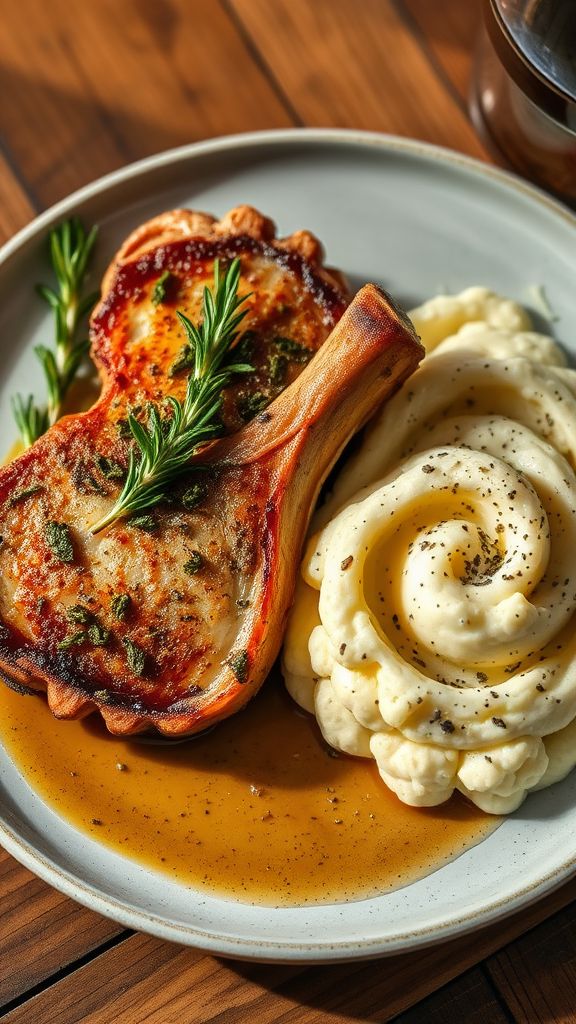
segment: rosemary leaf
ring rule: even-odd
[[[36,346],[35,353],[43,369],[46,391],[46,405],[37,405],[32,396],[15,395],[12,401],[13,414],[22,439],[27,448],[62,415],[62,406],[67,392],[88,349],[88,340],[78,337],[81,322],[97,300],[97,294],[83,295],[84,284],[98,229],[93,228],[87,233],[79,220],[75,218],[63,223],[51,231],[49,239],[52,264],[57,284],[56,290],[44,284],[37,286],[37,292],[54,312],[55,344],[53,349],[43,345]]]
[[[219,262],[215,260],[213,289],[204,289],[201,325],[196,326],[181,312],[177,313],[194,355],[194,365],[188,379],[184,402],[168,395],[165,402],[169,417],[163,419],[156,404],[148,403],[147,422],[143,423],[132,413],[127,419],[136,447],[130,454],[127,477],[118,499],[108,513],[91,528],[94,535],[120,518],[145,513],[168,497],[177,478],[190,471],[190,461],[202,446],[220,433],[219,413],[222,405],[222,392],[235,374],[251,371],[251,367],[240,363],[226,364],[226,359],[237,337],[239,326],[247,311],[238,309],[248,296],[239,296],[240,260],[235,258],[224,276],[220,275]]]

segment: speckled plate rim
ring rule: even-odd
[[[333,962],[374,958],[429,946],[495,923],[532,904],[559,887],[576,873],[576,851],[552,871],[542,874],[536,883],[519,887],[513,894],[503,898],[491,898],[477,911],[448,915],[446,920],[431,927],[399,932],[392,937],[369,939],[358,936],[355,940],[299,942],[253,940],[249,935],[238,938],[218,935],[200,928],[169,920],[158,914],[148,914],[114,898],[57,865],[20,836],[0,814],[0,844],[22,864],[53,887],[85,906],[127,927],[223,956],[267,962]],[[288,129],[233,135],[181,147],[155,155],[118,170],[78,190],[37,217],[0,249],[0,269],[32,241],[45,234],[54,223],[71,214],[84,203],[123,183],[146,178],[147,174],[204,156],[274,147],[333,145],[364,148],[371,147],[386,152],[399,152],[411,157],[461,171],[472,179],[487,180],[519,194],[528,201],[544,208],[566,228],[573,229],[576,246],[576,216],[554,199],[516,176],[457,153],[419,141],[373,133],[341,129]]]

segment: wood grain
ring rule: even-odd
[[[468,99],[474,54],[482,22],[480,0],[445,0],[440,4],[432,3],[428,0],[398,0],[417,36],[439,72],[454,89],[464,108]]]
[[[1,132],[27,183],[42,205],[47,206],[81,185],[117,167],[151,153],[214,135],[293,124],[290,115],[248,50],[231,19],[216,0],[100,0],[75,5],[72,18],[68,0],[21,0],[16,4],[0,0],[0,15],[9,16],[11,31],[1,36],[0,95],[18,97],[18,103],[2,103]]]
[[[422,1001],[417,1006],[395,1018],[395,1024],[447,1024],[447,1022],[465,1022],[465,1024],[510,1024],[510,1017],[494,989],[490,984],[481,968],[476,968],[469,971],[449,985]]]
[[[80,906],[51,888],[20,865],[4,851],[0,850],[0,883],[1,905],[0,932],[0,1007],[113,937],[123,932],[120,926]]]
[[[355,1020],[385,1022],[474,965],[576,897],[576,880],[548,897],[546,904],[540,903],[503,922],[469,936],[424,950],[377,961],[305,968],[297,965],[263,965],[218,960],[191,950],[136,934],[5,1015],[6,1024],[73,1024],[80,1020],[88,1024],[134,1024],[141,1007],[146,1007],[146,1024],[163,1024],[167,1020],[185,1020],[192,990],[194,994],[194,1024],[243,1024],[248,1019],[264,1024],[313,1024],[339,1024]],[[538,931],[524,939],[529,945],[539,943]]]
[[[406,135],[452,147],[479,157],[486,155],[461,106],[449,93],[396,7],[390,0],[365,0],[361,3],[351,3],[347,0],[274,0],[229,0],[231,7],[242,21],[274,77],[305,125],[352,127]]]
[[[536,932],[522,937],[515,944],[488,960],[486,967],[493,981],[510,1007],[515,1019],[523,1024],[547,1024],[576,1021],[576,908],[572,906],[539,927]]]
[[[385,131],[424,139],[482,157],[486,156],[467,119],[466,102],[481,0],[273,0],[97,0],[72,6],[65,0],[0,0],[0,238],[7,238],[39,210],[95,177],[149,153],[209,136],[293,124],[337,126]],[[477,1024],[576,1022],[576,880],[514,918],[476,935],[419,953],[368,963],[336,966],[260,965],[227,962],[141,935],[132,935],[49,888],[5,854],[0,852],[0,1005],[14,1005],[4,1017],[8,1024],[141,1024],[189,1024],[240,1024],[250,1019],[267,1024],[342,1024],[364,1021],[384,1022],[399,1013],[398,1024],[453,1021]]]
[[[25,184],[16,177],[0,147],[0,244],[2,244],[33,217],[38,211],[33,198],[27,191]]]

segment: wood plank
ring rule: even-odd
[[[31,220],[37,211],[33,199],[18,180],[4,155],[0,151],[0,244],[4,243],[18,230]]]
[[[78,905],[34,876],[5,852],[0,849],[0,895],[2,912],[0,918],[0,1007],[51,976],[56,972],[122,932],[120,926]]]
[[[346,0],[281,0],[228,0],[270,71],[304,123],[308,125],[339,126],[382,131],[411,136],[452,147],[478,157],[487,156],[460,104],[448,90],[391,0],[366,0],[354,4]]]
[[[431,996],[421,1002],[417,1006],[395,1018],[395,1024],[446,1024],[447,1021],[462,1022],[466,1024],[510,1024],[511,1018],[501,1004],[494,990],[487,980],[481,968],[475,968]]]
[[[463,104],[467,103],[475,49],[482,22],[480,0],[443,0],[440,10],[438,4],[431,4],[429,0],[399,0],[400,5],[405,11],[420,38],[421,44],[430,54],[448,80],[462,99]]]
[[[116,0],[101,0],[75,5],[72,17],[68,0],[52,0],[48,5],[32,0],[21,0],[16,4],[3,4],[3,31],[0,46],[0,95],[17,97],[17,102],[3,103],[0,114],[0,130],[26,180],[44,205],[50,204],[86,182],[128,162],[151,153],[213,135],[292,124],[291,117],[246,46],[230,16],[216,0],[125,0],[120,11]]]
[[[515,1019],[523,1024],[546,1024],[572,1022],[576,1020],[576,912],[572,905],[489,960],[486,965],[491,977],[512,1011]]]
[[[193,997],[195,1024],[244,1024],[247,1018],[263,1024],[343,1024],[347,1021],[376,1021],[381,1024],[410,1007],[569,902],[576,899],[576,879],[540,903],[492,927],[436,947],[375,962],[309,967],[294,965],[262,965],[221,960],[137,934],[46,989],[5,1015],[6,1024],[75,1024],[81,1020],[85,1024],[133,1024],[145,1006],[147,1024],[163,1024],[167,1020],[186,1020]],[[570,919],[576,923],[576,905],[567,912]]]

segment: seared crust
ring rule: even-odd
[[[112,285],[117,269],[129,262],[134,262],[151,251],[173,242],[195,238],[218,240],[244,236],[263,243],[268,243],[302,257],[318,277],[345,296],[349,293],[345,277],[340,271],[323,266],[323,248],[319,240],[310,231],[300,230],[283,239],[275,239],[275,226],[274,222],[249,205],[239,205],[231,210],[219,220],[206,213],[184,209],[176,209],[159,215],[134,230],[124,242],[103,277],[102,290],[105,294]]]
[[[379,289],[367,285],[348,308],[338,275],[322,268],[320,244],[305,231],[276,242],[271,222],[251,208],[239,207],[220,221],[189,211],[172,211],[142,226],[125,242],[106,275],[104,293],[92,319],[92,351],[103,381],[102,397],[89,412],[63,418],[25,454],[0,472],[0,674],[13,687],[45,692],[56,716],[73,719],[98,709],[112,732],[124,735],[154,728],[169,737],[197,732],[238,710],[259,688],[278,653],[309,515],[321,482],[349,437],[416,366],[423,352],[410,326]],[[224,437],[192,460],[189,474],[176,483],[169,501],[153,510],[152,524],[120,520],[95,537],[90,529],[109,509],[119,490],[132,443],[125,429],[127,412],[143,417],[149,400],[161,405],[167,393],[183,398],[187,374],[178,369],[183,336],[177,309],[198,321],[203,287],[212,280],[214,260],[237,257],[242,261],[241,293],[251,292],[241,345],[248,346],[253,373],[226,389],[222,416]],[[62,554],[50,539],[50,523],[67,528],[71,549]],[[165,293],[155,294],[161,280]]]
[[[242,258],[241,292],[251,292],[245,337],[255,372],[226,391],[222,422],[226,434],[237,430],[296,379],[344,311],[348,299],[341,275],[323,268],[321,244],[306,231],[276,241],[273,223],[253,208],[240,205],[219,220],[198,211],[170,210],[136,229],[124,243],[104,276],[102,298],[92,317],[92,353],[103,383],[101,398],[89,412],[64,418],[22,456],[0,472],[0,675],[15,688],[47,692],[51,708],[57,717],[77,717],[99,709],[112,732],[129,733],[155,726],[168,734],[202,728],[202,705],[181,707],[182,701],[211,686],[241,624],[260,553],[259,518],[264,506],[265,472],[258,467],[226,476],[217,468],[192,474],[176,486],[172,503],[155,511],[154,534],[119,521],[101,536],[91,537],[90,527],[115,499],[132,443],[123,430],[128,410],[143,414],[147,400],[161,402],[166,394],[184,396],[186,373],[176,369],[184,339],[176,314],[178,308],[197,321],[203,287],[212,280],[214,259]],[[46,543],[47,522],[67,523],[74,541],[74,562],[61,562]],[[66,640],[92,623],[111,631],[106,645],[97,647],[86,641],[66,649]],[[130,667],[127,644],[132,643],[146,654],[142,675]],[[186,488],[201,483],[207,496],[191,509],[184,500]],[[206,568],[193,577],[182,566],[201,548]],[[131,606],[122,620],[115,616],[112,603],[119,594],[128,594]],[[153,304],[154,288],[164,271],[170,275],[164,301]],[[278,337],[297,342],[296,354],[277,348]],[[70,623],[77,605],[85,610],[85,624]],[[269,367],[274,356],[283,373],[272,380]]]

